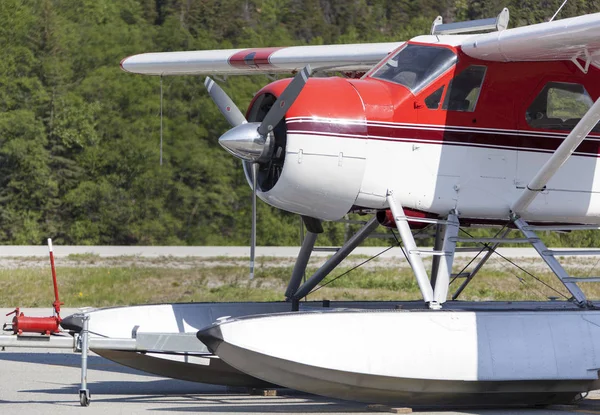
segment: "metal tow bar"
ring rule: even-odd
[[[82,329],[72,337],[63,335],[30,335],[24,334],[0,335],[0,348],[37,348],[68,349],[81,354],[81,383],[79,391],[80,406],[90,406],[91,396],[87,382],[88,357],[90,349],[130,351],[135,352],[146,352],[150,351],[176,353],[190,353],[201,356],[210,354],[206,346],[197,340],[195,333],[145,333],[135,332],[135,337],[129,338],[106,338],[94,336],[90,337],[89,326],[91,315],[84,313],[79,313],[72,316],[82,320]]]
[[[80,333],[76,333],[74,337],[58,335],[28,335],[24,334],[0,335],[0,348],[40,348],[69,349],[73,352],[81,352],[81,384],[79,392],[80,402],[81,406],[89,406],[90,402],[90,393],[87,384],[87,371],[88,357],[90,345],[89,330],[90,315],[84,313],[73,315],[81,318],[83,322],[83,327]],[[127,350],[136,350],[135,340],[131,339],[94,339],[91,347],[106,348],[117,348]]]

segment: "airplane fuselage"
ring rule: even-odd
[[[405,208],[435,215],[446,215],[450,209],[457,209],[461,217],[489,220],[505,220],[509,216],[511,204],[517,199],[533,176],[562,142],[588,107],[600,96],[600,71],[592,66],[586,74],[570,61],[548,62],[490,62],[471,58],[452,45],[410,42],[398,49],[411,56],[397,62],[383,61],[360,80],[336,78],[311,78],[286,116],[285,160],[275,186],[258,194],[264,201],[281,209],[326,220],[336,220],[355,208],[387,209],[386,195],[390,190]],[[600,223],[600,176],[597,166],[600,149],[600,132],[592,132],[552,179],[523,216],[529,221]],[[447,59],[437,73],[414,75],[410,66],[424,52],[431,61]],[[286,85],[287,81],[277,81],[257,93],[278,95]],[[433,48],[442,56],[429,57],[430,52],[422,48]],[[409,68],[400,73],[395,70],[403,65]]]

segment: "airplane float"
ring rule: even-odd
[[[184,332],[196,331],[209,357],[220,361],[229,377],[206,363],[161,369],[148,363],[151,356],[115,355],[112,359],[178,378],[202,372],[201,381],[233,384],[268,383],[337,398],[416,405],[493,405],[568,402],[587,391],[600,388],[600,312],[578,285],[600,279],[569,276],[558,261],[559,255],[600,253],[599,251],[551,251],[534,232],[597,229],[600,224],[600,13],[509,29],[507,8],[497,18],[447,24],[436,18],[430,34],[395,43],[267,48],[141,54],[124,59],[120,66],[127,72],[148,75],[242,75],[294,73],[294,78],[275,81],[258,91],[244,115],[213,79],[205,78],[208,92],[232,127],[218,139],[224,148],[240,160],[254,196],[275,207],[301,215],[308,230],[285,294],[288,302],[257,304],[219,304],[143,306],[102,310],[90,313],[95,332],[117,337],[139,325],[150,330]],[[571,295],[570,301],[539,303],[478,303],[449,301],[449,285],[458,241],[460,226],[496,225],[502,229],[495,238],[468,239],[485,244],[479,264],[468,274],[453,301],[502,242],[531,244]],[[375,304],[346,303],[320,309],[300,301],[381,223],[397,229],[422,295],[422,302]],[[300,283],[323,221],[338,220],[351,211],[370,215],[368,222],[309,279]],[[436,229],[435,249],[418,248],[411,230],[425,226]],[[255,223],[254,218],[250,272],[254,269]],[[433,267],[428,274],[422,257],[431,254]],[[509,228],[520,230],[523,238],[507,238]],[[169,361],[185,364],[188,358],[173,354]],[[312,72],[337,76],[311,77]]]

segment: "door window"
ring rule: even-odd
[[[442,108],[447,110],[454,111],[473,112],[475,109],[487,67],[476,65],[471,65],[454,77],[450,83]]]
[[[593,104],[593,100],[582,85],[574,83],[554,82],[549,82],[542,90],[534,100],[527,110],[525,116],[528,124],[533,128],[562,130],[571,131],[583,116]],[[598,124],[592,131],[599,132],[600,130]]]

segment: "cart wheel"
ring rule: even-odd
[[[80,405],[85,407],[89,406],[90,402],[90,396],[88,391],[83,390],[79,392],[80,401]]]

